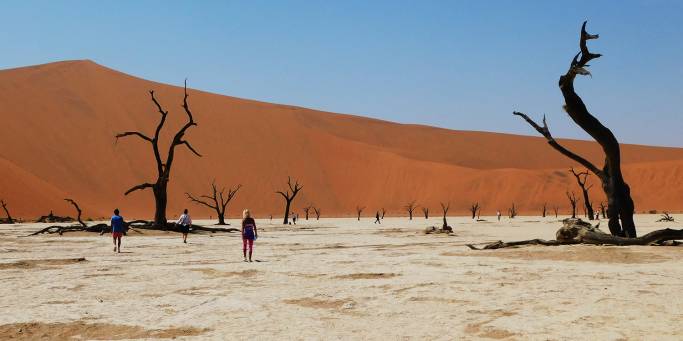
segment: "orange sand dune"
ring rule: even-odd
[[[189,101],[199,125],[189,130],[187,137],[204,157],[198,159],[183,148],[178,148],[169,189],[169,217],[175,216],[184,207],[192,208],[195,216],[210,216],[212,211],[188,203],[183,193],[204,194],[212,179],[224,185],[244,184],[243,188],[228,209],[232,216],[247,206],[260,216],[282,215],[282,199],[273,192],[283,188],[288,174],[300,180],[305,187],[294,203],[297,210],[310,202],[321,207],[324,215],[351,215],[357,205],[367,206],[367,215],[384,206],[392,214],[402,214],[402,206],[412,199],[437,211],[439,201],[451,201],[454,213],[464,213],[471,201],[480,201],[488,214],[505,210],[514,201],[521,212],[537,213],[544,202],[566,208],[565,189],[578,190],[566,169],[573,163],[549,147],[542,138],[493,133],[449,130],[425,126],[399,124],[356,116],[329,113],[297,107],[265,103],[191,90]],[[15,216],[31,217],[45,214],[52,209],[58,214],[71,214],[71,209],[62,199],[70,196],[81,203],[87,216],[105,216],[117,206],[129,217],[150,217],[153,209],[152,192],[136,192],[126,197],[122,194],[133,185],[153,180],[155,168],[149,143],[135,138],[127,138],[115,143],[114,134],[128,130],[140,130],[151,135],[159,117],[147,91],[154,88],[160,101],[170,113],[166,137],[183,122],[182,89],[133,77],[87,61],[69,61],[0,71],[0,119],[6,124],[0,137],[0,197],[8,200]],[[683,211],[683,148],[623,145],[626,179],[631,184],[638,211],[653,209]],[[598,163],[603,157],[597,144],[566,139],[567,146]],[[601,196],[597,186],[593,190],[597,206]]]

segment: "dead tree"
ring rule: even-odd
[[[381,211],[381,219],[383,220],[385,216],[386,212],[385,208],[381,208],[380,213]]]
[[[477,212],[478,211],[480,207],[478,202],[473,204],[472,204],[470,208],[472,219],[475,219]]]
[[[190,110],[187,99],[188,99],[187,85],[185,80],[184,91],[183,108],[187,116],[188,120],[176,133],[170,143],[165,160],[162,157],[159,145],[160,133],[166,121],[169,112],[164,110],[156,98],[153,89],[149,91],[151,99],[160,114],[160,119],[155,131],[154,136],[150,137],[138,131],[129,131],[120,133],[116,135],[116,140],[129,136],[135,136],[150,143],[156,163],[157,173],[157,180],[153,183],[143,183],[135,186],[126,191],[125,196],[135,191],[151,188],[153,192],[155,201],[155,215],[153,225],[162,228],[166,228],[168,224],[166,218],[167,196],[167,189],[170,178],[170,175],[175,155],[175,148],[180,145],[186,146],[191,152],[197,156],[201,156],[190,144],[184,137],[187,130],[191,127],[197,125]]]
[[[603,219],[606,218],[606,208],[604,204],[604,202],[600,202],[600,211],[602,212],[600,212]]]
[[[555,214],[555,218],[558,218],[558,213],[559,209],[556,205],[553,209]]]
[[[444,203],[440,203],[442,209],[443,217],[443,222],[442,229],[444,230],[451,229],[451,230],[453,229],[449,227],[447,223],[447,214],[450,208],[450,202],[445,204]]]
[[[542,217],[546,217],[547,207],[547,203],[544,203],[542,209]]]
[[[566,195],[570,202],[572,210],[572,214],[571,218],[576,218],[576,209],[578,198],[577,200],[576,196],[574,192],[571,192],[571,196],[567,190]]]
[[[201,195],[198,199],[189,193],[185,193],[188,199],[193,202],[210,208],[216,211],[218,219],[218,225],[227,225],[225,221],[225,214],[227,206],[229,203],[236,195],[242,186],[240,183],[234,188],[229,188],[226,197],[225,192],[225,188],[223,188],[219,191],[214,181],[211,183],[212,191],[211,195]]]
[[[365,208],[365,206],[356,206],[357,220],[360,221],[360,219],[362,212]]]
[[[54,216],[53,211],[50,211],[48,215],[46,215],[42,216],[35,221],[37,223],[60,223],[73,222],[75,219],[71,217],[67,216],[61,216],[55,215]]]
[[[286,202],[284,215],[283,224],[288,224],[289,220],[290,207],[292,202],[303,186],[296,181],[293,184],[291,177],[288,177],[287,186],[288,184],[288,189],[285,191],[277,191],[276,193],[281,195],[285,200]]]
[[[310,210],[314,207],[313,206],[309,204],[309,205],[303,208],[303,210],[305,214],[305,219],[308,220],[309,220],[309,214]]]
[[[413,201],[409,203],[405,207],[409,214],[409,220],[412,220],[414,210],[417,209],[418,206],[415,201]]]
[[[511,208],[508,209],[508,215],[511,219],[516,217],[517,215],[517,210],[513,201]]]
[[[84,223],[81,218],[82,212],[82,211],[79,206],[74,200],[67,198],[66,199],[63,199],[71,204],[72,204],[77,211],[77,220],[80,225],[84,227],[87,227],[87,224]]]
[[[589,220],[594,220],[594,215],[595,217],[594,211],[592,207],[592,203],[590,201],[588,192],[593,185],[586,186],[587,179],[589,175],[588,171],[578,173],[572,168],[570,168],[570,172],[573,174],[577,181],[577,183],[582,190],[584,206],[585,211],[585,215],[588,216]]]
[[[7,207],[7,203],[3,200],[0,200],[0,204],[3,208],[7,217],[5,221],[6,221],[7,224],[14,224],[14,220],[11,216]],[[0,223],[4,223],[4,221],[0,221]]]
[[[314,207],[313,206],[314,213],[315,211],[316,219],[317,220],[321,219],[320,218],[321,211],[320,208]]]
[[[523,118],[541,134],[545,137],[549,144],[559,152],[584,166],[599,178],[608,200],[608,207],[607,212],[609,229],[612,235],[633,238],[637,236],[635,223],[633,219],[634,211],[634,205],[628,184],[624,180],[621,169],[621,160],[619,143],[613,133],[588,111],[585,104],[574,89],[574,80],[577,75],[591,75],[587,68],[590,61],[602,55],[589,52],[586,41],[593,39],[598,39],[599,35],[591,35],[586,32],[586,22],[584,22],[581,29],[580,38],[580,51],[573,59],[568,70],[559,80],[559,86],[565,101],[564,109],[574,122],[594,139],[601,146],[606,158],[602,170],[586,159],[560,145],[551,134],[544,117],[542,127],[523,113],[515,112],[513,113]]]
[[[674,222],[674,218],[667,213],[669,212],[663,212],[662,217],[659,219],[655,221],[657,222]]]
[[[425,219],[429,219],[429,208],[427,207],[422,207],[421,209],[425,218]]]

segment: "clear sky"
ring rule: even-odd
[[[537,118],[546,112],[553,134],[564,137],[587,138],[561,110],[562,99],[556,82],[578,50],[578,34],[582,20],[589,19],[589,32],[601,34],[601,39],[591,42],[591,50],[605,55],[592,63],[593,79],[585,77],[577,81],[577,88],[592,112],[611,128],[622,142],[683,147],[683,1],[349,1],[249,1],[1,1],[0,40],[3,46],[0,58],[0,69],[70,59],[87,59],[124,72],[160,82],[179,84],[187,76],[191,87],[228,95],[372,117],[406,123],[419,123],[455,129],[493,131],[535,135],[531,127],[510,113],[517,109]]]

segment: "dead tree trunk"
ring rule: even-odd
[[[313,208],[312,205],[309,204],[309,205],[303,208],[303,210],[305,214],[305,220],[309,220],[309,213],[312,208]]]
[[[362,212],[365,208],[365,206],[357,206],[356,209],[357,216],[357,220],[360,221],[360,219]]]
[[[0,204],[3,208],[7,217],[6,222],[7,220],[7,224],[14,224],[14,221],[9,212],[8,207],[7,209],[7,204],[4,200],[0,200]]]
[[[155,215],[153,225],[164,228],[167,226],[166,212],[167,200],[167,188],[170,177],[171,169],[174,159],[176,146],[185,145],[193,154],[202,157],[190,144],[187,140],[184,140],[184,135],[189,128],[198,124],[194,120],[187,101],[188,94],[185,80],[183,104],[182,106],[187,116],[188,120],[174,136],[170,144],[165,161],[162,158],[159,148],[159,143],[160,133],[166,121],[168,111],[165,111],[155,97],[153,90],[149,91],[152,100],[161,116],[152,139],[141,132],[135,131],[130,131],[117,134],[116,139],[129,136],[136,136],[150,143],[151,144],[157,168],[157,180],[153,183],[144,183],[133,187],[126,191],[125,196],[135,191],[151,188],[153,192],[155,200]]]
[[[566,74],[562,75],[559,80],[559,86],[565,101],[564,109],[575,123],[600,144],[605,155],[605,165],[600,169],[584,158],[570,151],[559,144],[552,136],[544,118],[542,127],[536,123],[523,113],[514,112],[514,114],[522,117],[540,133],[545,137],[550,145],[564,155],[584,166],[599,178],[608,200],[607,214],[609,219],[609,228],[612,235],[631,238],[637,237],[635,224],[633,219],[634,211],[634,205],[630,193],[630,189],[623,177],[620,165],[620,146],[614,134],[589,112],[584,103],[574,89],[574,80],[577,75],[591,75],[587,68],[590,61],[601,56],[600,54],[593,54],[588,50],[587,41],[593,39],[597,39],[599,35],[590,35],[585,30],[586,22],[584,22],[581,29],[580,38],[580,52],[574,57]]]
[[[321,219],[320,218],[321,211],[320,208],[313,207],[314,213],[315,211],[316,219],[317,220]]]
[[[542,217],[546,217],[547,207],[547,203],[544,203],[542,209]]]
[[[303,186],[296,181],[292,183],[291,177],[288,177],[288,183],[287,181],[288,189],[285,191],[277,191],[276,193],[281,195],[285,200],[286,202],[284,215],[283,224],[288,224],[289,220],[288,221],[291,204],[292,202]]]
[[[227,196],[225,196],[225,188],[223,188],[219,191],[214,180],[211,185],[212,189],[212,195],[203,195],[197,198],[188,193],[185,193],[189,200],[193,202],[210,208],[216,211],[218,219],[218,225],[227,225],[225,221],[225,214],[227,206],[231,200],[235,197],[242,185],[238,184],[234,189],[230,188],[228,190]]]
[[[422,207],[421,209],[425,218],[425,219],[429,219],[429,208],[425,207]]]
[[[592,203],[590,201],[588,192],[593,185],[586,186],[587,179],[589,175],[588,171],[578,173],[574,171],[574,169],[570,167],[570,171],[576,179],[578,184],[582,191],[584,204],[584,208],[585,214],[590,220],[594,220],[594,215],[595,217],[594,211],[592,207]]]
[[[81,218],[82,212],[82,211],[78,205],[74,200],[67,198],[65,199],[63,199],[73,205],[77,211],[77,220],[80,225],[84,227],[87,227],[87,224],[84,223]]]
[[[511,208],[508,209],[508,214],[511,219],[516,217],[517,215],[517,211],[514,203],[513,202]]]
[[[600,202],[600,208],[601,212],[600,212],[603,219],[606,218],[606,208],[603,202]]]
[[[385,208],[382,208],[380,212],[381,212],[381,219],[383,220],[385,216],[386,212]]]
[[[556,218],[558,218],[558,213],[559,209],[556,205],[553,209],[554,209],[555,217]]]
[[[440,203],[442,209],[443,217],[443,224],[442,228],[443,230],[447,230],[449,227],[447,223],[447,214],[450,208],[450,202],[446,204],[442,203]]]
[[[477,212],[479,209],[479,202],[472,204],[470,208],[472,219],[475,219]]]
[[[577,200],[576,196],[574,192],[571,192],[571,196],[567,190],[566,195],[570,202],[572,210],[572,214],[571,218],[576,218],[576,209],[578,198]]]
[[[409,214],[409,220],[412,220],[414,210],[418,207],[415,202],[414,200],[407,205],[405,207]]]

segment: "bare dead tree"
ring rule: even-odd
[[[517,215],[517,210],[513,201],[511,208],[508,209],[508,214],[509,218],[515,218]]]
[[[8,224],[14,224],[15,221],[14,220],[11,216],[7,207],[7,203],[3,200],[0,200],[0,204],[3,208],[7,217],[6,222]]]
[[[576,196],[574,192],[571,192],[571,196],[567,190],[566,195],[568,199],[569,199],[572,210],[572,218],[576,218],[576,209],[578,198],[577,200]]]
[[[586,159],[560,145],[552,136],[550,132],[544,116],[543,126],[538,125],[525,114],[517,112],[513,114],[520,116],[545,137],[549,144],[559,152],[584,166],[599,178],[608,200],[608,207],[607,211],[609,228],[612,235],[633,238],[637,236],[635,224],[633,219],[634,211],[634,206],[629,187],[622,176],[620,149],[619,143],[613,133],[588,111],[585,104],[574,89],[574,80],[577,75],[591,75],[587,68],[590,61],[602,55],[591,53],[588,49],[586,41],[599,38],[599,35],[592,35],[586,32],[586,22],[584,22],[581,29],[580,38],[580,52],[574,57],[566,74],[562,75],[559,80],[559,86],[565,101],[564,109],[574,122],[600,144],[605,155],[605,162],[602,170]]]
[[[559,208],[556,206],[554,207],[553,208],[555,214],[555,218],[558,218],[558,214]]]
[[[320,208],[314,207],[313,206],[314,213],[315,211],[316,219],[317,220],[321,219],[320,218],[321,211]]]
[[[606,218],[606,206],[605,208],[604,202],[600,202],[600,207],[601,215],[603,219]]]
[[[385,216],[386,212],[386,209],[385,208],[381,208],[380,212],[381,214],[381,219],[383,220]]]
[[[309,214],[310,210],[314,207],[310,204],[309,205],[303,208],[303,210],[305,214],[305,220],[309,220]]]
[[[365,206],[356,206],[357,220],[360,221],[360,219],[362,212],[365,208]]]
[[[570,172],[573,174],[576,179],[578,184],[582,191],[583,197],[585,217],[586,215],[590,220],[594,220],[594,216],[595,216],[589,196],[589,191],[592,185],[586,186],[587,179],[589,175],[588,171],[582,172],[577,173],[573,168],[570,168]]]
[[[215,180],[211,183],[212,193],[209,195],[202,195],[198,198],[193,196],[189,193],[185,193],[188,199],[193,202],[210,208],[216,211],[218,219],[218,225],[227,225],[225,221],[225,215],[226,209],[230,201],[236,196],[237,192],[241,189],[242,185],[238,184],[235,188],[229,188],[226,196],[225,193],[225,188],[218,190]]]
[[[425,219],[429,219],[429,208],[427,207],[422,207],[421,209],[425,218]]]
[[[544,203],[542,209],[542,217],[546,217],[547,207],[547,203]]]
[[[470,211],[471,213],[472,219],[475,219],[477,211],[479,210],[479,204],[478,202],[473,204],[470,207]]]
[[[666,212],[663,212],[662,217],[659,219],[655,221],[658,222],[673,222],[675,221],[673,217],[668,214],[670,213]]]
[[[412,220],[414,210],[419,206],[417,206],[415,201],[413,201],[409,203],[405,207],[409,214],[409,220]]]
[[[82,211],[79,206],[74,200],[68,198],[64,199],[64,200],[68,202],[72,205],[74,206],[74,207],[77,211],[77,220],[80,225],[84,227],[87,227],[87,224],[84,223],[81,218],[82,212]]]
[[[477,220],[480,220],[480,214],[482,209],[481,207],[481,205],[477,211]]]
[[[450,208],[450,202],[446,203],[442,203],[444,202],[440,203],[442,209],[443,217],[443,224],[442,229],[446,230],[448,228],[447,219],[447,214]]]
[[[284,217],[283,224],[288,224],[288,220],[290,211],[290,207],[292,202],[303,186],[299,184],[296,180],[292,183],[291,177],[288,177],[287,186],[288,184],[288,189],[285,191],[277,191],[276,193],[281,195],[286,201]]]
[[[184,138],[185,134],[190,127],[197,125],[190,110],[188,103],[187,81],[185,81],[184,88],[183,108],[187,116],[188,120],[176,133],[170,143],[165,160],[163,161],[159,146],[160,133],[166,121],[169,112],[164,110],[156,98],[153,89],[149,91],[152,100],[161,116],[153,137],[149,137],[141,132],[135,131],[129,131],[120,133],[116,135],[116,140],[129,136],[135,136],[150,143],[156,163],[157,173],[157,180],[153,183],[143,183],[135,186],[126,191],[125,196],[135,191],[151,188],[153,192],[155,201],[155,215],[153,225],[158,227],[167,228],[166,212],[167,202],[167,188],[170,178],[171,168],[174,160],[175,152],[175,148],[180,145],[186,146],[191,152],[197,156],[202,156]]]

